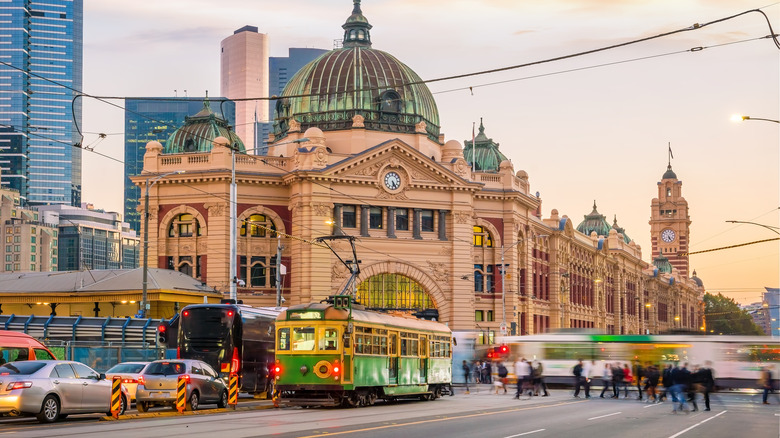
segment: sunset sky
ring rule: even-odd
[[[643,259],[651,262],[650,205],[667,165],[669,143],[675,155],[671,166],[683,184],[691,215],[691,252],[779,237],[770,230],[759,226],[729,224],[727,220],[750,221],[774,227],[780,225],[780,124],[754,120],[734,124],[730,119],[735,113],[776,120],[780,118],[780,49],[767,37],[771,32],[763,15],[753,12],[705,27],[597,53],[497,73],[431,83],[446,140],[471,140],[472,124],[482,118],[487,132],[518,170],[528,171],[532,192],[540,192],[545,218],[554,208],[578,225],[595,203],[611,224],[613,217],[642,248]],[[761,7],[776,33],[780,33],[780,4],[740,0],[544,0],[363,0],[362,9],[372,26],[373,48],[389,52],[427,79],[532,63],[641,39],[717,20]],[[85,0],[84,93],[105,96],[184,96],[219,95],[220,41],[244,25],[254,25],[270,37],[271,56],[286,56],[288,47],[331,48],[352,8],[351,0],[136,0],[132,2]],[[780,244],[776,241],[691,255],[691,265],[711,293],[721,292],[744,303],[760,301],[764,287],[778,287],[780,280]],[[123,212],[122,163],[85,151],[83,200],[103,209]],[[102,154],[123,160],[124,111],[93,99],[86,99],[83,121],[86,143]],[[104,141],[96,142],[99,133],[109,134]]]

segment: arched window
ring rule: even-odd
[[[490,234],[484,227],[480,226],[473,226],[473,246],[478,247],[493,247],[493,240]]]
[[[388,90],[379,95],[379,111],[383,112],[394,113],[400,113],[402,108],[402,100],[400,94],[394,90]]]
[[[169,226],[168,235],[170,237],[187,237],[200,236],[202,232],[197,220],[191,213],[183,213],[176,216]]]
[[[418,311],[435,308],[433,301],[428,293],[420,284],[408,277],[397,274],[381,274],[370,277],[357,287],[357,301],[368,309],[389,309],[409,311]]]
[[[242,222],[240,230],[240,236],[259,237],[263,238],[264,237],[276,238],[276,225],[263,214],[253,214]]]

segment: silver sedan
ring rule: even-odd
[[[228,393],[226,384],[208,364],[197,360],[181,359],[175,360],[159,360],[152,362],[144,369],[139,378],[136,394],[136,407],[139,412],[145,412],[152,406],[175,406],[178,380],[181,375],[186,380],[186,410],[197,410],[200,404],[216,403],[218,407],[223,408],[228,404]]]
[[[48,423],[63,419],[70,414],[85,413],[111,413],[111,381],[87,366],[79,362],[48,360],[32,360],[6,363],[0,366],[0,415],[23,416],[36,416],[40,422]],[[126,389],[122,386],[120,413],[124,412],[129,399]]]

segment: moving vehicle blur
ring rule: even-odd
[[[197,410],[201,404],[217,403],[218,407],[223,408],[227,405],[228,395],[226,384],[218,375],[211,366],[201,361],[183,359],[185,360],[159,360],[150,363],[139,376],[136,394],[136,407],[139,412],[145,412],[150,408],[156,406],[175,406],[176,400],[177,382],[180,375],[184,375],[187,382],[187,410]]]
[[[111,388],[111,381],[87,366],[79,362],[48,360],[29,360],[7,363],[0,366],[0,415],[21,416],[36,416],[41,423],[49,423],[66,418],[69,414],[86,413],[105,413],[110,416]],[[123,387],[120,414],[125,410],[129,399],[126,391]]]
[[[111,380],[116,376],[121,377],[123,386],[127,389],[130,402],[134,402],[136,397],[136,391],[139,377],[143,371],[151,362],[124,362],[118,364],[106,371],[106,375],[107,379]]]
[[[46,360],[52,360],[56,359],[53,353],[42,344],[34,338],[24,333],[4,330],[0,330],[0,364],[13,361],[20,361],[33,359]]]

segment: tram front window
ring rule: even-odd
[[[315,327],[295,327],[293,330],[292,343],[293,347],[293,351],[314,351],[315,347]]]
[[[338,331],[334,328],[326,328],[323,329],[319,344],[319,350],[338,350]]]

